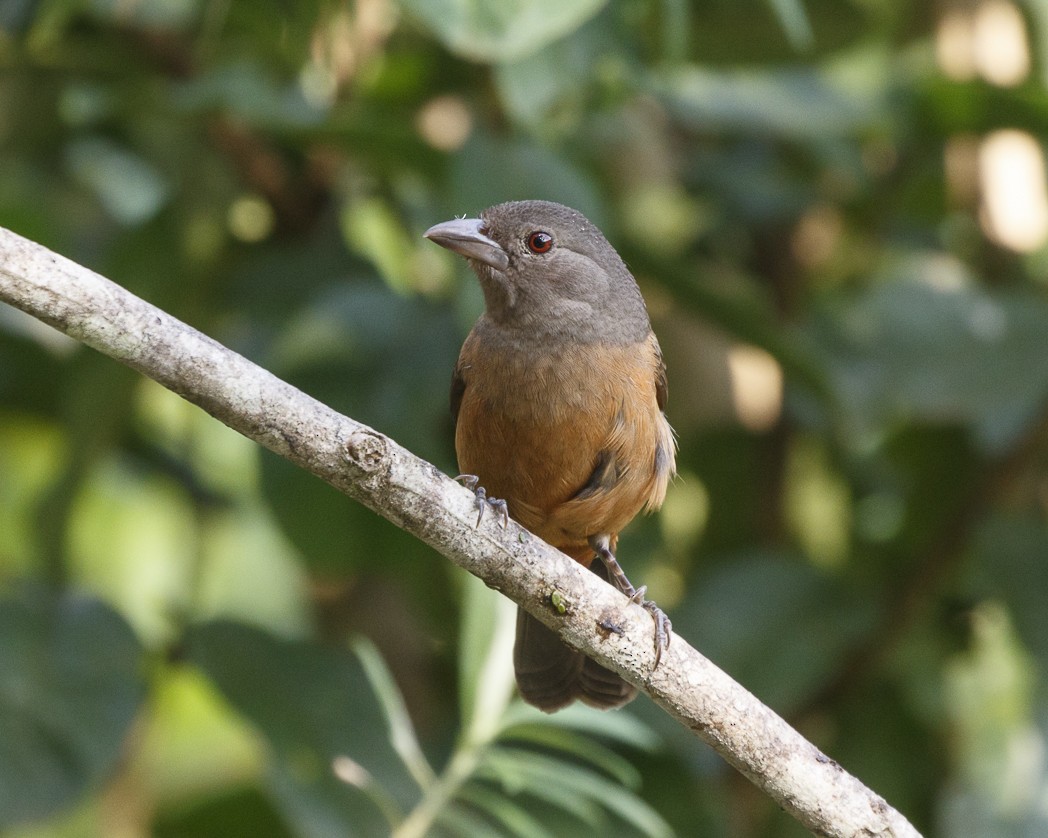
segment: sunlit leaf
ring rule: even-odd
[[[512,653],[517,608],[504,597],[486,587],[482,581],[471,575],[463,574],[463,613],[460,634],[460,691],[464,732],[470,738],[479,741],[489,741],[498,729],[499,723],[513,692]]]
[[[424,24],[452,51],[471,60],[492,62],[520,58],[572,32],[602,9],[607,0],[578,0],[572,3],[565,3],[554,0],[507,0],[497,3],[485,3],[472,0],[403,0],[402,4],[407,11]]]
[[[388,285],[398,293],[406,293],[411,290],[410,264],[411,260],[411,243],[399,220],[385,203],[378,198],[358,201],[348,204],[343,213],[342,224],[347,240],[354,249],[369,259],[376,267]]]
[[[1031,704],[1035,687],[1034,667],[1027,653],[1018,645],[1008,612],[999,601],[983,601],[969,612],[970,640],[967,648],[950,656],[944,671],[945,715],[951,727],[951,742],[956,762],[955,781],[944,798],[946,834],[1006,835],[1033,835],[1037,832],[1014,828],[1015,821],[1028,820],[1029,825],[1045,824],[1045,813],[1030,805],[1048,788],[1043,763],[1026,755],[1034,750],[1042,753],[1047,741]]]
[[[1000,515],[993,518],[983,526],[975,542],[976,578],[980,587],[972,593],[1001,596],[1008,605],[1018,633],[1029,650],[1037,657],[1042,667],[1048,667],[1048,554],[1048,527],[1041,516]]]
[[[135,773],[152,786],[166,789],[172,799],[187,800],[202,796],[236,794],[244,789],[245,785],[259,786],[269,755],[267,745],[256,729],[233,709],[210,680],[194,667],[178,665],[166,668],[151,680],[150,711],[140,738],[136,743],[141,749],[135,757]]]
[[[81,488],[69,520],[71,569],[79,586],[93,591],[118,607],[143,639],[156,645],[170,639],[177,630],[175,615],[185,601],[192,583],[194,541],[190,500],[177,486],[153,473],[139,472],[122,459],[101,462]],[[91,428],[84,428],[82,433],[91,434]]]
[[[51,423],[33,420],[29,418],[7,417],[0,419],[0,473],[6,476],[0,482],[0,554],[11,557],[6,562],[5,572],[29,572],[33,565],[32,559],[38,554],[37,539],[39,535],[34,519],[34,509],[58,473],[66,454],[64,437],[58,427]]]

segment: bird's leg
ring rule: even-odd
[[[655,661],[653,669],[658,667],[663,650],[669,647],[672,630],[671,620],[653,601],[645,599],[646,585],[636,589],[627,577],[610,548],[610,539],[606,534],[589,538],[590,546],[607,569],[612,580],[618,589],[633,602],[639,604],[652,615],[655,626]]]
[[[489,506],[496,510],[500,515],[501,526],[505,528],[509,520],[508,504],[504,499],[488,498],[485,488],[479,485],[479,479],[476,475],[462,474],[453,478],[475,493],[477,503],[478,515],[475,526],[479,527],[484,515],[485,509]]]

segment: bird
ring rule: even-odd
[[[455,447],[462,480],[476,491],[481,516],[490,505],[617,587],[651,612],[655,623],[655,667],[669,643],[672,627],[664,612],[629,582],[615,555],[619,533],[640,512],[657,510],[675,473],[676,440],[664,412],[668,393],[666,368],[641,292],[628,267],[598,228],[577,210],[550,201],[528,200],[497,204],[474,218],[459,217],[430,227],[423,237],[466,258],[483,291],[484,309],[466,338],[453,371],[450,402],[455,425]],[[619,676],[565,644],[539,620],[518,607],[513,658],[517,688],[525,701],[549,713],[578,701],[602,709],[618,708],[634,698],[638,690]]]

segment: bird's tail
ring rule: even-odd
[[[546,712],[556,711],[578,699],[601,710],[619,707],[631,701],[637,694],[637,689],[609,670],[564,644],[554,632],[522,609],[518,609],[514,655],[514,666],[518,688],[524,700]],[[591,570],[606,578],[603,563],[593,562]]]

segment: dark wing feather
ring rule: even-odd
[[[453,426],[457,428],[458,417],[463,397],[466,387],[466,383],[461,374],[459,365],[456,364],[453,371],[450,389],[450,408],[453,422]]]
[[[657,365],[655,382],[657,403],[660,410],[664,412],[668,401],[668,384],[666,366],[663,359],[660,347],[657,340],[652,336]]]
[[[594,469],[586,483],[581,489],[572,496],[571,500],[579,500],[612,490],[621,476],[614,452],[604,450],[599,453]]]

